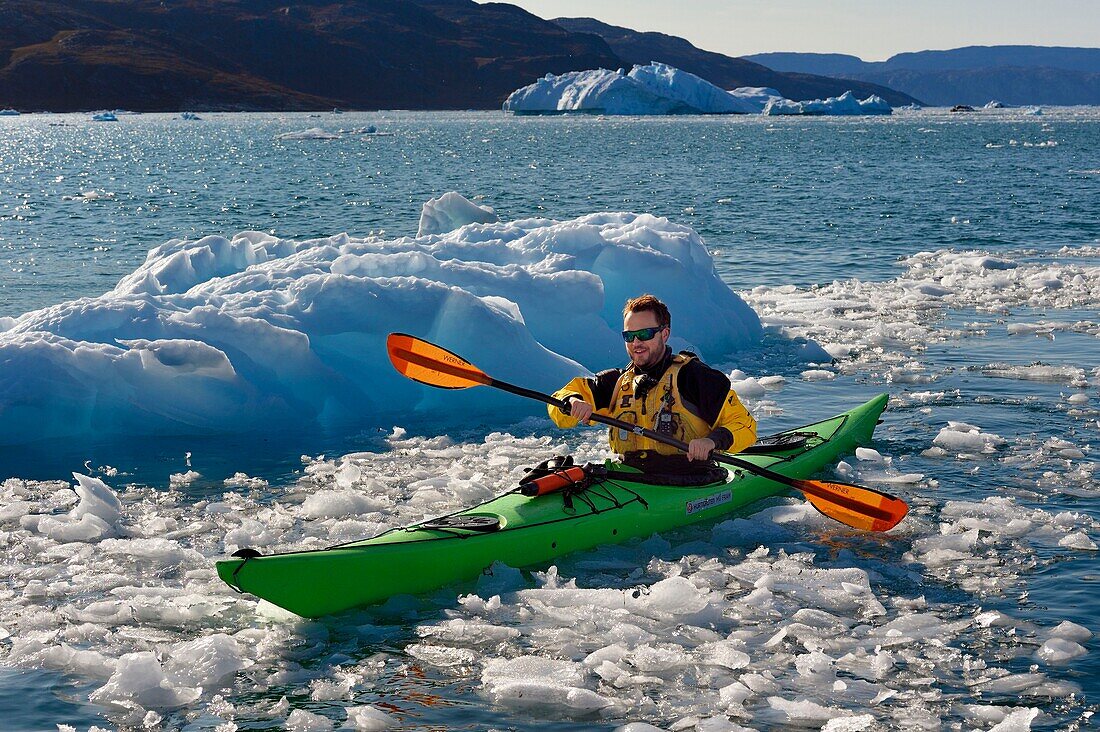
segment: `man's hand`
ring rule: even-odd
[[[594,410],[593,405],[589,404],[578,398],[570,399],[570,415],[585,424],[589,424],[589,420]]]
[[[700,460],[707,460],[716,446],[715,442],[709,438],[698,438],[691,441],[688,446],[687,456],[689,461]]]

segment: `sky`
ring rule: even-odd
[[[735,56],[775,51],[845,53],[859,56],[866,61],[880,61],[898,52],[954,48],[971,45],[1050,45],[1100,47],[1100,0],[759,0],[752,2],[745,0],[505,0],[541,17],[593,17],[604,22],[643,31],[655,30],[686,38],[700,48]]]

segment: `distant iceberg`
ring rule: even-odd
[[[850,90],[840,96],[819,100],[796,102],[788,100],[773,100],[763,109],[763,114],[771,116],[784,115],[828,115],[833,116],[856,115],[892,115],[892,108],[883,98],[873,95],[862,101],[856,99]]]
[[[319,127],[315,127],[302,130],[283,133],[276,135],[274,139],[281,140],[325,140],[338,139],[341,134],[328,131]]]
[[[518,114],[554,114],[577,112],[614,115],[743,114],[811,114],[815,115],[868,114],[891,114],[891,107],[882,97],[872,96],[860,103],[849,91],[840,97],[804,102],[786,100],[776,89],[764,87],[742,87],[728,92],[695,75],[660,62],[635,66],[628,72],[602,69],[570,72],[560,75],[548,74],[534,83],[514,91],[504,102],[503,109]]]
[[[694,75],[662,63],[653,63],[647,66],[635,65],[629,73],[602,69],[573,72],[558,75],[548,74],[536,82],[513,92],[503,104],[504,110],[520,114],[548,114],[570,112],[583,112],[616,115],[724,114],[753,113],[757,111],[753,105]]]
[[[740,87],[727,92],[752,106],[755,113],[761,113],[768,103],[774,100],[784,100],[783,95],[777,89],[766,87]]]
[[[273,431],[350,430],[385,422],[393,414],[428,413],[442,426],[465,424],[475,417],[498,423],[540,411],[540,405],[490,390],[440,392],[397,375],[386,357],[385,336],[395,330],[425,337],[466,356],[498,378],[550,391],[572,377],[622,360],[621,307],[627,298],[649,290],[666,301],[676,315],[675,345],[717,360],[758,341],[763,333],[758,317],[719,277],[703,239],[690,227],[648,214],[601,212],[561,222],[540,217],[499,223],[489,208],[449,193],[424,205],[420,236],[353,238],[345,234],[310,240],[288,240],[257,232],[170,241],[153,249],[144,262],[108,292],[5,319],[0,328],[0,446],[51,438],[235,434],[262,439]]]
[[[19,116],[20,112],[15,109],[7,108],[9,109],[4,109],[0,110],[0,116]]]
[[[103,122],[117,122],[118,120],[115,113],[108,111],[93,114],[92,121]]]

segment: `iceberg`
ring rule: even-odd
[[[436,424],[467,423],[477,416],[495,424],[542,411],[542,406],[491,390],[443,392],[404,379],[391,368],[383,343],[394,330],[427,338],[467,357],[498,378],[550,391],[575,375],[622,362],[621,306],[627,298],[649,291],[667,301],[674,315],[674,348],[693,348],[713,361],[756,342],[763,335],[757,315],[720,280],[702,238],[690,227],[648,214],[602,212],[564,221],[535,218],[500,223],[484,208],[453,193],[425,204],[422,236],[352,238],[346,234],[301,241],[248,231],[233,236],[169,241],[151,250],[143,263],[108,292],[5,319],[0,344],[0,444],[92,436],[267,435],[321,429],[336,433],[385,424],[388,417],[430,414]]]
[[[743,87],[727,91],[695,75],[664,63],[654,62],[648,65],[635,65],[629,73],[604,69],[570,72],[560,75],[548,74],[534,83],[512,92],[504,102],[503,109],[518,114],[557,114],[571,112],[623,115],[726,114],[807,115],[853,115],[892,114],[892,108],[883,98],[874,95],[862,101],[856,100],[849,90],[839,97],[802,102],[787,100],[776,89],[765,87]]]
[[[762,112],[769,102],[775,100],[777,101],[785,99],[779,91],[773,88],[767,87],[740,87],[729,91],[729,93],[751,106],[754,112],[758,113]]]
[[[697,76],[662,63],[654,62],[647,66],[635,65],[629,73],[604,69],[570,72],[560,75],[548,74],[537,82],[514,91],[504,102],[503,109],[519,114],[548,114],[570,112],[583,112],[616,115],[718,114],[754,113],[758,111],[753,104],[718,87]]]
[[[12,108],[8,108],[0,110],[0,116],[20,116],[21,113],[17,110]]]
[[[774,116],[779,115],[887,115],[892,114],[892,108],[883,98],[873,95],[862,101],[856,99],[850,90],[840,96],[819,100],[797,102],[781,99],[768,102],[763,111],[764,115]]]

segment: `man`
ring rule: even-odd
[[[625,463],[649,472],[700,472],[714,466],[708,459],[714,449],[738,453],[756,441],[756,423],[732,390],[727,376],[703,363],[691,353],[673,354],[667,343],[670,336],[671,317],[668,308],[654,296],[648,294],[628,301],[623,310],[623,337],[631,363],[625,368],[602,371],[592,378],[576,377],[553,396],[569,403],[569,414],[551,405],[548,416],[560,427],[570,428],[588,420],[594,412],[645,427],[688,443],[687,456],[674,448],[624,430],[610,428],[609,435],[610,447],[623,457]]]

